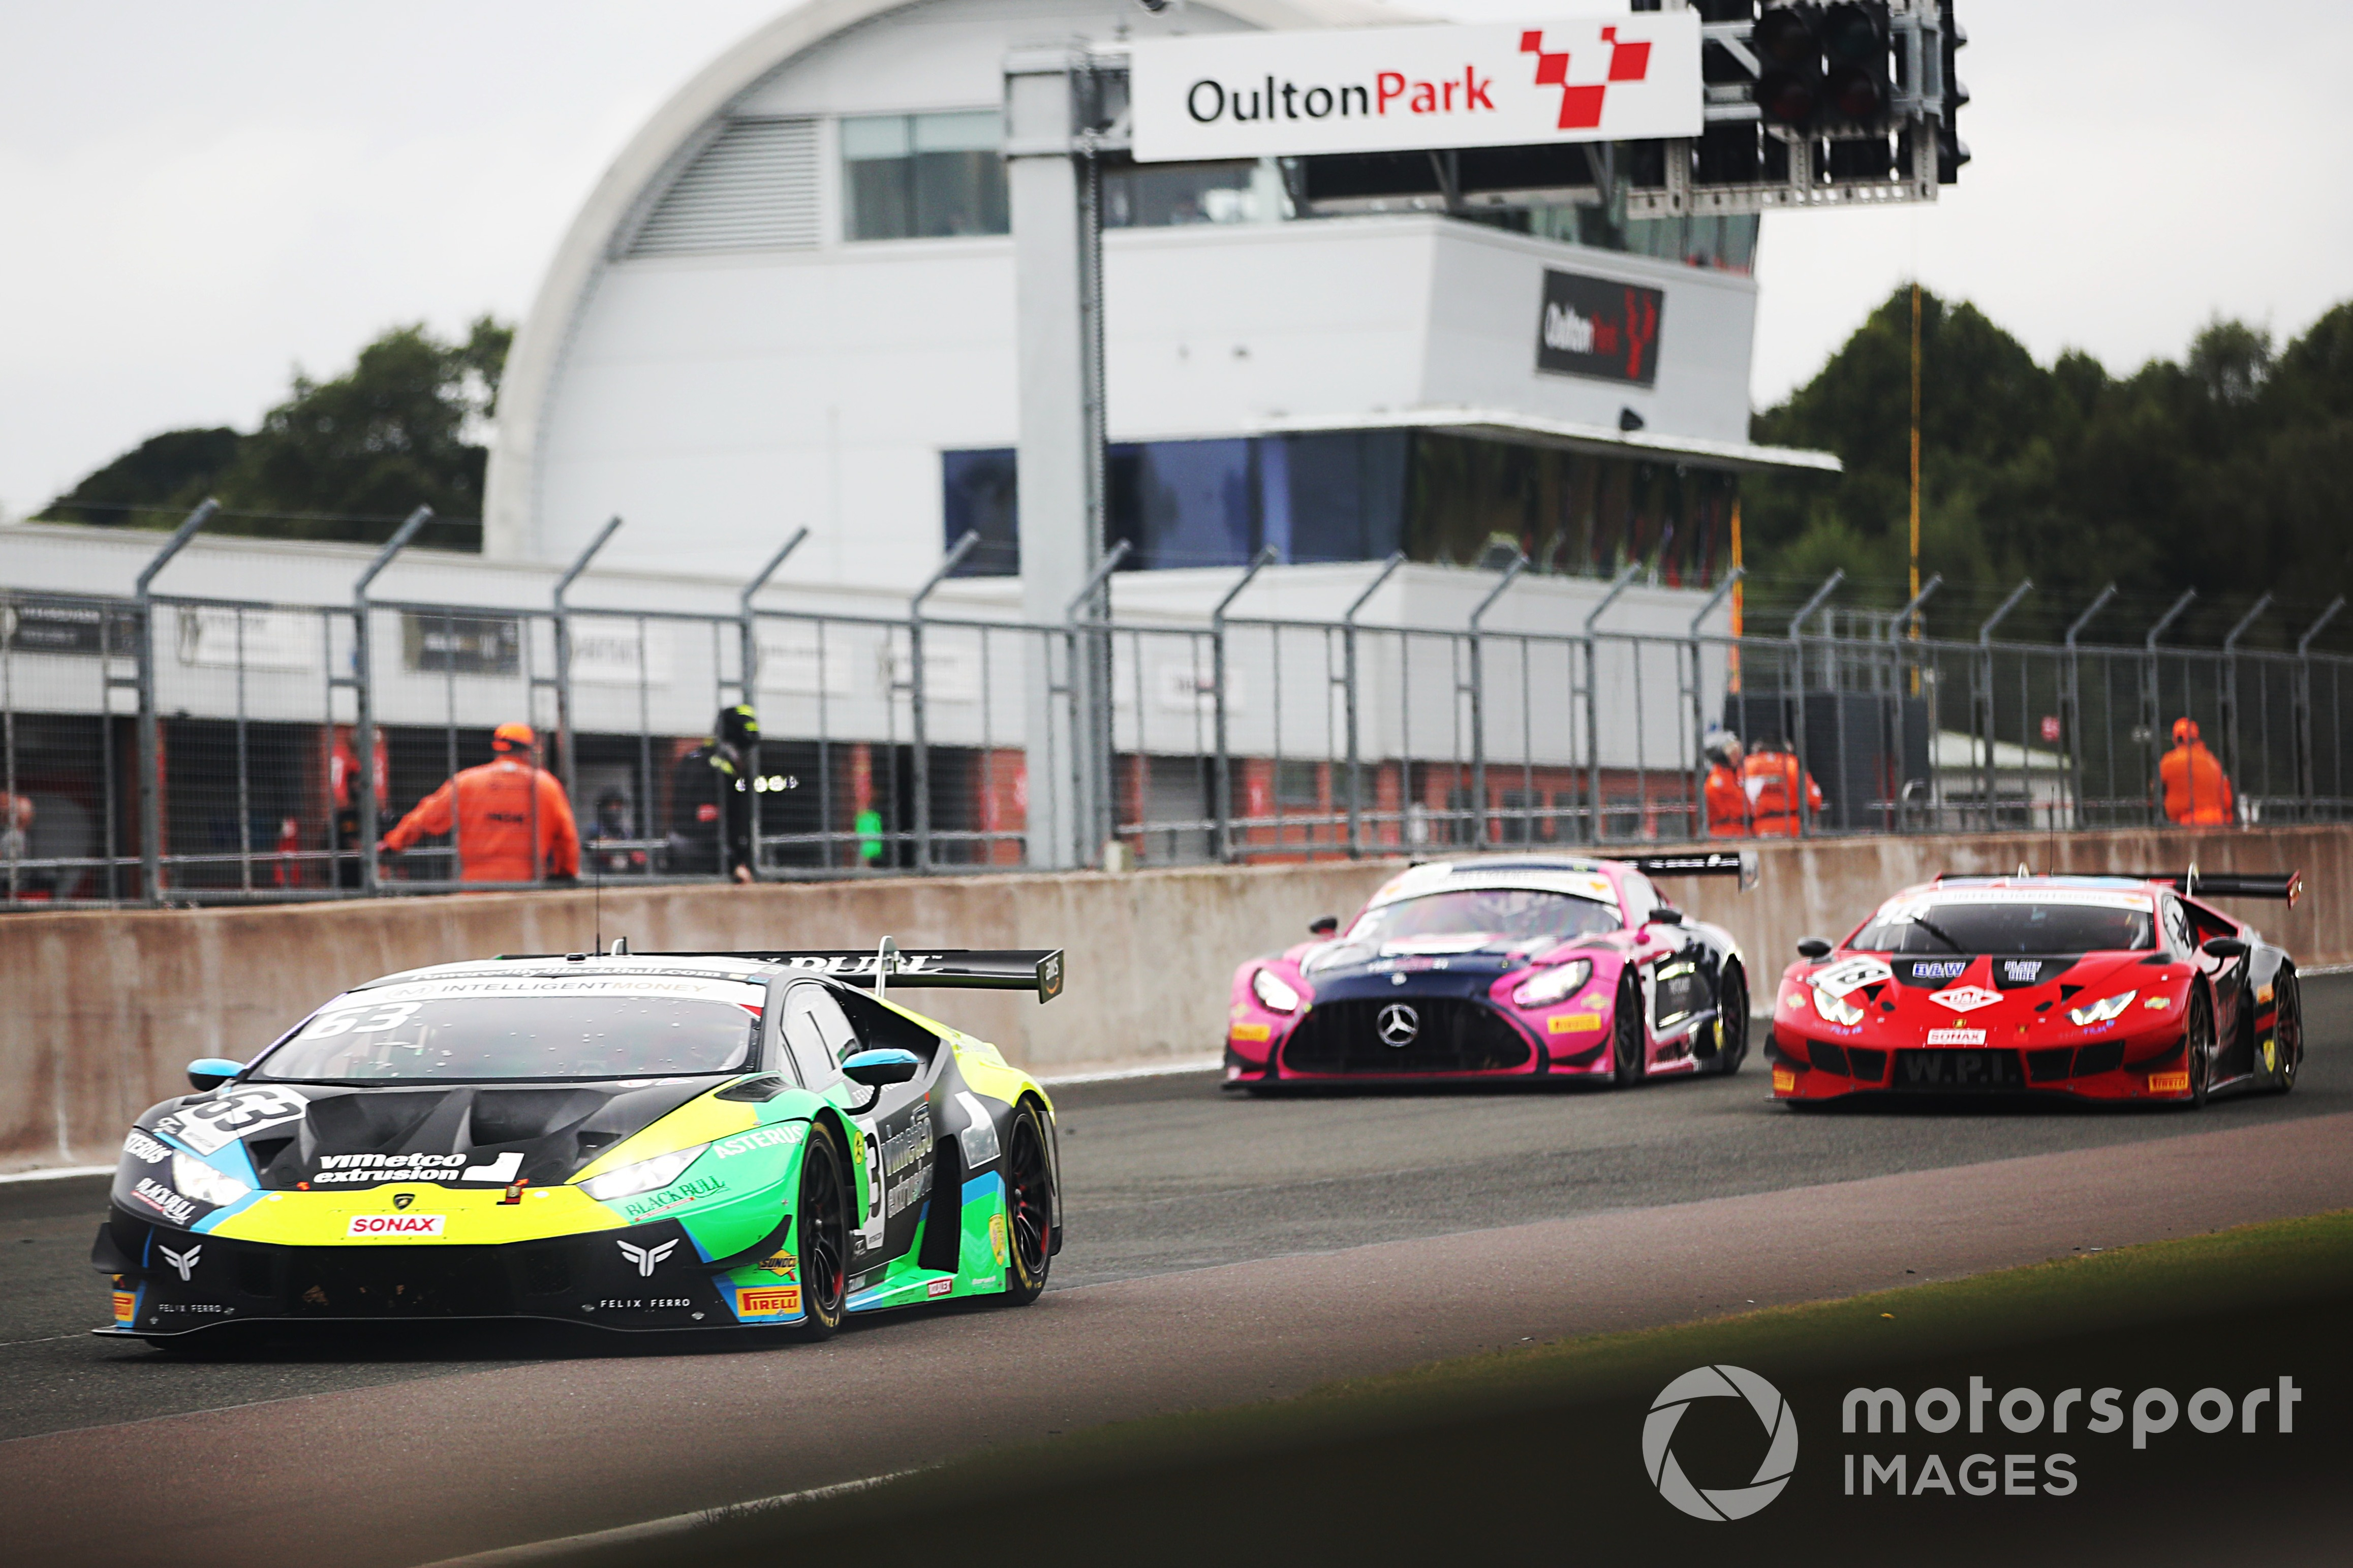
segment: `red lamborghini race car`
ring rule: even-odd
[[[2203,1103],[2214,1092],[2293,1089],[2303,1052],[2299,994],[2293,960],[2253,928],[2210,907],[2208,898],[2296,899],[2299,876],[2200,875],[1949,877],[1895,894],[1838,947],[1810,938],[1782,977],[1767,1044],[1774,1097],[1799,1106],[1862,1091],[1942,1094],[2063,1093],[2089,1100]]]
[[[1651,877],[1731,874],[1754,882],[1756,854],[1716,851],[1603,860],[1556,855],[1514,855],[1419,865],[1392,879],[1344,929],[1329,916],[1310,928],[1320,940],[1243,963],[1232,979],[1224,1087],[1253,1093],[1314,1083],[1531,1078],[1550,1073],[1630,1083],[1644,1077],[1736,1072],[1746,1050],[1749,992],[1741,951],[1727,931],[1688,919],[1661,898]]]

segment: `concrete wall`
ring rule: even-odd
[[[106,1163],[131,1117],[184,1086],[183,1065],[198,1055],[248,1056],[340,987],[405,967],[491,954],[586,948],[592,935],[592,895],[566,892],[193,911],[30,914],[0,920],[0,1169]],[[1397,862],[1282,867],[610,891],[603,895],[602,929],[640,950],[866,946],[888,931],[907,946],[1062,946],[1070,955],[1067,992],[1048,1008],[1024,996],[927,992],[908,1000],[1001,1045],[1011,1058],[1044,1072],[1199,1056],[1219,1047],[1230,971],[1239,961],[1299,939],[1317,914],[1349,914]],[[1761,887],[1743,896],[1728,881],[1666,881],[1662,889],[1694,915],[1730,926],[1748,950],[1755,977],[1776,975],[1802,934],[1842,935],[1890,890],[1939,873],[2008,871],[2021,863],[2084,871],[2178,868],[2195,858],[2208,870],[2304,871],[2308,893],[2295,911],[2260,903],[2234,906],[2310,964],[2353,960],[2353,827],[2204,835],[2146,832],[1765,844]]]

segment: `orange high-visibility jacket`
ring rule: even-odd
[[[1797,837],[1800,828],[1797,798],[1801,781],[1808,808],[1819,814],[1825,801],[1817,783],[1803,772],[1794,755],[1770,752],[1751,753],[1743,760],[1742,786],[1748,807],[1750,829],[1757,837]]]
[[[1719,837],[1744,837],[1751,835],[1749,801],[1734,770],[1720,763],[1712,765],[1705,777],[1704,787],[1710,835]]]
[[[549,773],[513,757],[501,757],[459,773],[414,808],[383,840],[386,850],[405,849],[422,837],[449,832],[455,821],[462,881],[536,881],[545,875],[576,876],[580,863],[577,830],[564,788]]]
[[[2165,811],[2169,820],[2183,825],[2224,825],[2235,820],[2233,790],[2219,762],[2200,741],[2192,741],[2168,751],[2159,761]]]

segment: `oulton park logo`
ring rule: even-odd
[[[1755,1373],[1731,1364],[1697,1367],[1672,1380],[1656,1397],[1643,1426],[1642,1449],[1646,1470],[1663,1500],[1690,1517],[1714,1522],[1743,1520],[1761,1510],[1784,1491],[1796,1468],[1799,1439],[1794,1412],[1774,1385]],[[1745,1397],[1768,1436],[1767,1449],[1748,1486],[1730,1489],[1701,1489],[1688,1479],[1672,1451],[1672,1437],[1688,1406],[1696,1400],[1715,1397]]]

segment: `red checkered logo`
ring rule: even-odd
[[[1536,56],[1535,85],[1560,87],[1564,96],[1557,123],[1560,130],[1588,130],[1599,127],[1608,83],[1644,81],[1649,71],[1651,42],[1619,42],[1615,26],[1600,29],[1601,41],[1610,46],[1611,57],[1605,81],[1587,84],[1571,84],[1567,79],[1571,58],[1567,51],[1548,52],[1544,49],[1542,30],[1524,31],[1519,49]]]

